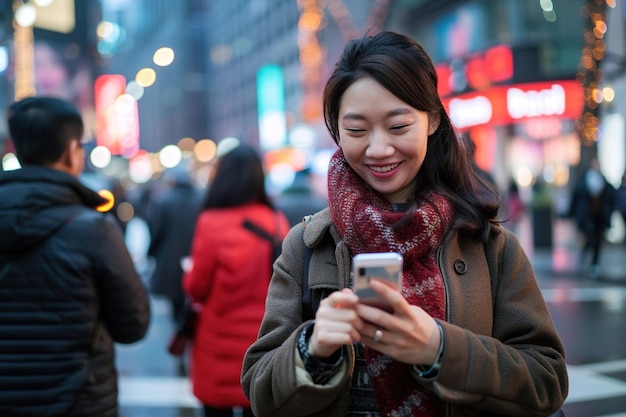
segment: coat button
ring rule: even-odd
[[[467,269],[467,266],[464,260],[459,259],[454,262],[454,269],[457,274],[462,274],[466,273]]]

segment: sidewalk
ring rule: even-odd
[[[552,248],[533,248],[532,229],[529,218],[524,218],[520,224],[517,234],[533,265],[538,276],[547,277],[562,276],[579,277],[583,279],[590,279],[580,273],[579,256],[581,241],[574,224],[568,219],[556,218],[553,223],[553,243]],[[597,281],[626,283],[626,245],[604,242],[601,249],[600,262],[600,276]]]

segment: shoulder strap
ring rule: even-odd
[[[243,227],[255,234],[266,240],[267,240],[273,243],[275,240],[275,236],[272,235],[262,228],[256,224],[247,219],[246,218],[243,222]]]
[[[312,249],[305,245],[304,246],[303,276],[302,281],[302,315],[303,321],[307,321],[315,317],[315,312],[317,309],[318,305],[313,306],[313,301],[316,297],[313,296],[313,290],[309,288],[308,282],[309,268],[311,258],[312,254]],[[317,299],[317,303],[319,304],[319,299]]]
[[[323,290],[309,289],[309,268],[312,255],[313,249],[308,247],[303,241],[303,246],[304,250],[303,255],[303,267],[302,290],[302,318],[304,322],[315,318],[315,314],[323,297]],[[303,226],[306,227],[306,222],[310,219],[310,215],[303,218]]]

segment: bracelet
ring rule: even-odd
[[[297,346],[300,355],[305,369],[315,384],[322,385],[326,384],[339,370],[340,366],[343,361],[343,347],[328,358],[320,359],[311,356],[309,349],[309,340],[315,323],[314,321],[304,328],[299,336]]]
[[[430,368],[424,371],[423,368],[417,365],[413,365],[413,366],[420,378],[433,378],[437,376],[442,362],[444,346],[444,332],[442,327],[440,323],[436,321],[440,334],[440,342],[438,351],[434,362]]]

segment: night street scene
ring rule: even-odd
[[[626,0],[0,0],[0,125],[0,195],[3,175],[23,168],[6,120],[12,103],[31,96],[56,96],[75,105],[84,122],[82,170],[77,180],[109,202],[97,208],[116,219],[134,267],[149,296],[151,318],[145,337],[131,343],[114,343],[120,417],[201,417],[209,414],[194,388],[192,345],[179,357],[167,351],[189,294],[199,290],[187,281],[193,270],[192,243],[212,241],[214,232],[205,229],[201,237],[195,226],[211,219],[204,210],[222,210],[226,219],[238,215],[239,205],[221,207],[208,197],[214,180],[220,177],[220,164],[233,150],[250,145],[258,154],[264,171],[258,186],[282,215],[267,222],[285,237],[290,227],[328,205],[331,161],[338,148],[325,116],[334,109],[325,102],[324,89],[348,41],[385,31],[399,32],[415,40],[431,58],[437,79],[437,93],[459,137],[472,144],[474,169],[498,191],[501,201],[497,216],[503,227],[513,233],[532,265],[540,289],[564,348],[570,389],[561,408],[566,417],[626,417]],[[254,268],[254,255],[230,258],[230,252],[205,257],[238,265],[236,273]],[[0,340],[0,412],[6,403],[2,393],[3,365],[11,362],[4,340]],[[5,273],[15,259],[0,247],[0,291]],[[371,177],[382,184],[398,168],[378,166]],[[340,137],[363,138],[362,123],[355,128],[338,128]],[[341,122],[361,123],[367,118],[350,112]],[[6,316],[0,319],[0,334],[15,324]],[[245,327],[244,319],[227,324],[235,334]],[[7,296],[0,298],[0,317],[6,311]],[[386,130],[393,133],[407,126],[398,122]],[[394,206],[408,206],[412,200],[388,201]],[[244,409],[235,405],[232,416],[244,417]],[[269,247],[273,237],[253,237]],[[250,162],[234,174],[244,176]],[[297,372],[309,371],[302,359]],[[341,149],[350,164],[349,146]]]

